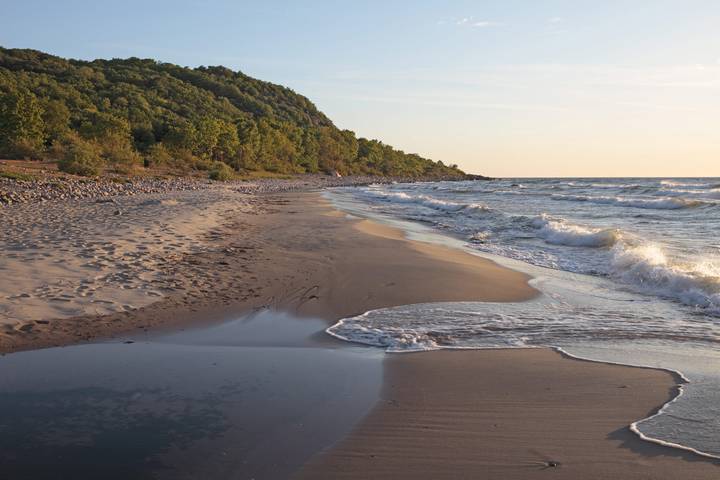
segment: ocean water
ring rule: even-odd
[[[380,211],[427,223],[469,241],[478,250],[524,261],[534,265],[578,273],[605,276],[632,290],[664,297],[683,303],[710,315],[720,315],[720,179],[574,179],[525,179],[500,181],[370,186],[357,191],[357,196],[369,202]]]
[[[374,311],[338,322],[327,332],[344,340],[381,347],[393,352],[454,348],[515,348],[554,347],[572,356],[600,361],[665,369],[676,373],[681,380],[680,395],[650,418],[638,420],[631,428],[647,440],[695,451],[703,455],[720,458],[720,237],[720,179],[631,179],[535,179],[382,185],[334,190],[328,197],[351,215],[369,217],[403,228],[411,238],[446,244],[486,257],[533,276],[532,284],[543,293],[533,301],[516,303],[443,303],[412,305]]]

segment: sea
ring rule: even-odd
[[[409,238],[460,248],[532,276],[531,284],[542,293],[536,299],[517,303],[459,302],[408,305],[371,311],[357,317],[342,319],[326,332],[343,340],[379,347],[394,353],[451,348],[555,348],[569,356],[597,361],[668,370],[676,375],[679,385],[676,395],[649,418],[639,419],[629,427],[644,440],[693,451],[707,457],[720,458],[720,179],[716,178],[531,178],[478,181],[390,184],[335,189],[325,195],[349,216],[374,219],[403,229]]]

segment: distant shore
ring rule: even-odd
[[[14,204],[0,210],[5,229],[0,239],[9,255],[4,259],[0,295],[4,296],[0,349],[3,353],[110,338],[132,341],[152,331],[220,321],[268,307],[331,322],[372,309],[411,303],[442,301],[523,301],[537,295],[525,275],[464,252],[407,240],[400,231],[338,212],[315,192],[281,190],[315,190],[322,185],[271,181],[254,191],[241,189],[236,183],[217,183],[201,189],[117,196],[110,202],[74,198]],[[643,442],[627,426],[657,409],[675,393],[676,379],[666,372],[571,360],[545,349],[423,353],[387,356],[384,391],[373,412],[343,441],[317,455],[299,475],[308,478],[528,478],[548,469],[558,478],[717,478],[718,466],[688,453]]]

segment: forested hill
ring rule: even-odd
[[[105,170],[131,170],[141,165],[181,169],[216,169],[241,172],[262,171],[281,173],[326,173],[445,177],[464,175],[457,168],[397,150],[376,140],[357,138],[352,131],[339,129],[305,97],[285,87],[256,79],[220,66],[191,68],[139,58],[88,61],[68,60],[33,50],[0,49],[0,155],[9,158],[57,158],[61,168],[74,173],[95,174]]]

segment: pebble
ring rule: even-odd
[[[45,174],[34,180],[24,181],[0,177],[0,206],[13,204],[81,199],[94,199],[99,203],[118,203],[113,197],[178,191],[199,190],[213,187],[220,184],[234,188],[237,192],[246,194],[273,193],[288,191],[317,189],[331,187],[366,185],[377,183],[398,183],[422,181],[435,181],[444,179],[423,179],[403,177],[350,176],[340,177],[317,174],[299,176],[287,179],[262,179],[247,181],[239,180],[221,183],[189,177],[182,178],[160,179],[136,178],[121,181],[106,178],[92,179],[79,179],[75,177],[62,177],[55,175]],[[114,215],[123,214],[118,208]]]

